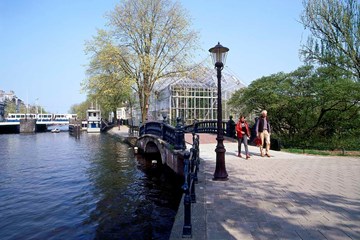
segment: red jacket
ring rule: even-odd
[[[237,135],[238,138],[242,138],[243,137],[242,130],[241,124],[242,124],[239,120],[237,124],[236,123],[236,128],[235,128]],[[245,133],[249,138],[250,136],[250,132],[249,127],[247,122],[245,120],[244,124],[245,122],[245,131],[246,129]]]

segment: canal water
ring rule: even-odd
[[[133,150],[126,144],[107,134],[91,134],[83,133],[79,139],[70,136],[68,132],[59,133],[42,133],[25,135],[21,134],[0,135],[0,236],[1,240],[12,239],[168,239],[181,197],[181,189],[182,179],[174,175],[170,170],[163,166],[153,168],[148,160],[134,157]]]

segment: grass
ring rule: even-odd
[[[360,157],[360,151],[346,151],[345,149],[344,153],[342,150],[331,150],[333,151],[327,150],[322,150],[304,149],[294,149],[291,148],[287,149],[281,149],[282,151],[291,153],[302,154],[318,155],[327,156],[343,156]]]

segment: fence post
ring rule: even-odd
[[[163,123],[168,124],[167,116],[165,115],[163,115]]]
[[[197,134],[197,138],[196,136],[194,143],[193,141],[193,148],[192,148],[193,150],[194,158],[193,162],[195,170],[194,175],[194,182],[197,183],[198,183],[198,175],[197,175],[199,167],[199,137]]]
[[[196,150],[195,148],[191,148],[190,166],[190,189],[191,203],[196,203],[196,202],[195,183],[199,180],[197,178],[196,167],[196,162],[195,164],[196,158]]]
[[[163,140],[167,139],[165,137],[165,131],[166,133],[165,128],[165,122],[162,122],[160,126],[161,126],[161,135],[163,136],[161,136]]]
[[[143,123],[144,129],[143,127],[144,130],[144,134],[147,134],[146,123],[146,122]]]
[[[182,188],[183,188],[185,194],[184,199],[184,223],[182,237],[191,238],[192,236],[191,214],[191,207],[190,186],[190,161],[189,159],[190,155],[189,151],[184,154],[184,184]]]
[[[192,134],[193,138],[193,144],[195,140],[195,135],[198,131],[198,121],[199,120],[195,119],[193,125],[193,130]]]
[[[177,123],[175,129],[175,144],[174,149],[177,150],[182,150],[186,149],[185,142],[185,136],[183,127],[181,123],[181,118],[179,117],[176,119]]]

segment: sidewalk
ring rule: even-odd
[[[121,125],[119,130],[118,126],[116,126],[108,130],[108,133],[112,135],[115,135],[119,137],[125,138],[129,136],[129,127],[125,125]]]
[[[201,168],[199,175],[199,182],[196,186],[197,203],[192,204],[192,223],[193,239],[206,239],[210,240],[233,239],[360,239],[360,158],[342,157],[328,157],[292,154],[283,152],[270,151],[271,158],[261,157],[257,147],[249,146],[251,156],[249,160],[237,157],[237,143],[226,141],[224,143],[226,149],[225,158],[227,172],[229,176],[227,181],[212,181],[216,157],[215,150],[216,144],[215,135],[200,134],[200,146]],[[170,239],[181,239],[183,221],[183,203],[181,201]]]

